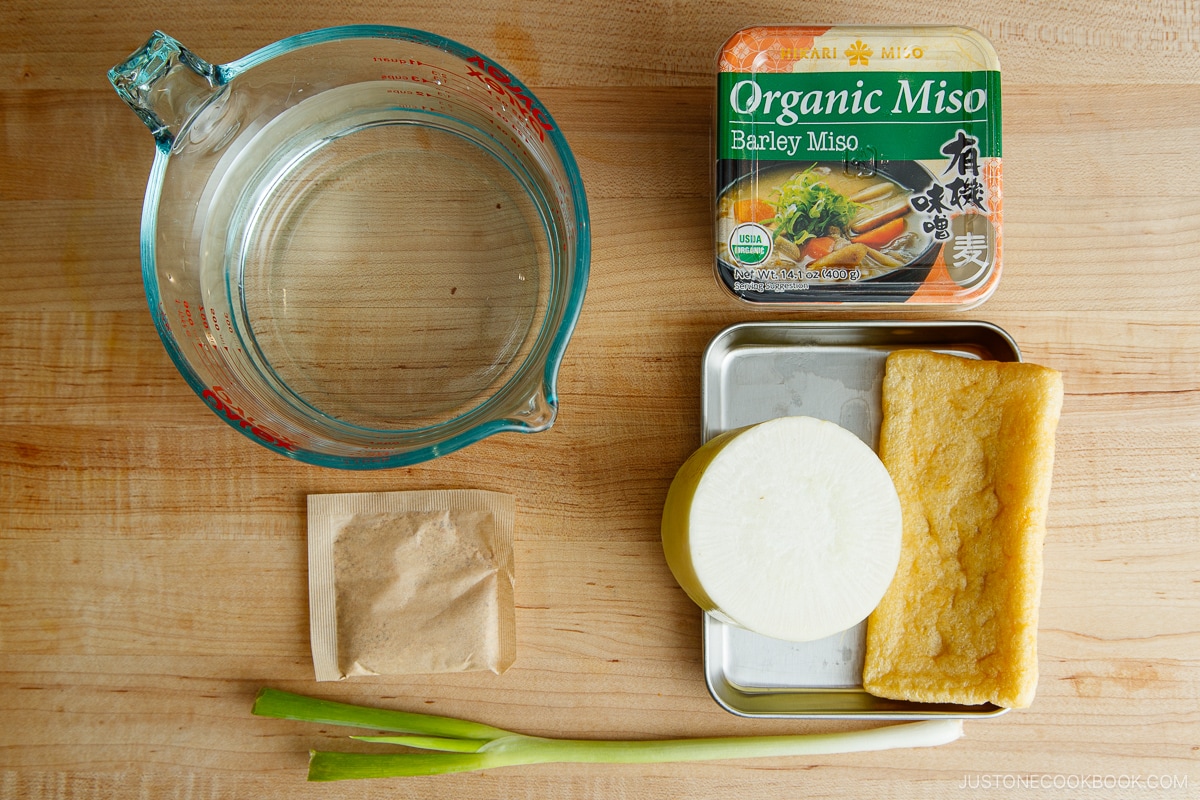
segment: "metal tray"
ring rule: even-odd
[[[893,349],[924,348],[961,356],[1001,361],[1021,361],[1018,345],[1006,332],[991,323],[968,321],[778,322],[737,324],[722,331],[709,343],[702,364],[702,435],[704,442],[724,431],[787,415],[813,416],[843,425],[876,449],[882,420],[881,390],[885,359]],[[889,719],[976,718],[1000,715],[1008,709],[989,704],[974,706],[914,703],[874,697],[861,688],[865,624],[816,642],[794,643],[767,638],[703,615],[705,677],[709,691],[718,704],[734,714],[753,717]]]

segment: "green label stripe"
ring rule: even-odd
[[[844,158],[894,160],[945,159],[939,149],[960,130],[977,139],[980,157],[1001,156],[1001,106],[1000,73],[996,71],[961,72],[765,73],[720,73],[718,84],[718,157],[726,159],[839,160]]]

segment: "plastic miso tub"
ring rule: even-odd
[[[1001,81],[997,53],[981,34],[963,27],[763,26],[740,30],[721,47],[718,60],[715,153],[715,265],[718,282],[735,298],[756,307],[779,310],[869,308],[904,310],[970,309],[990,297],[1000,279],[1002,259]]]

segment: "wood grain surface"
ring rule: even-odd
[[[441,3],[269,2],[99,6],[74,0],[10,0],[0,12],[0,798],[733,798],[1200,797],[1200,48],[1200,11],[1193,2],[957,2],[691,4],[674,0]],[[307,750],[343,746],[337,730],[250,716],[259,686],[468,718],[548,736],[636,738],[847,730],[867,723],[738,719],[708,697],[701,669],[699,615],[666,570],[657,534],[662,500],[675,470],[699,442],[700,353],[724,325],[763,317],[726,299],[711,275],[709,161],[714,52],[730,33],[755,21],[820,22],[833,18],[873,23],[944,22],[974,26],[994,41],[1004,70],[1006,271],[995,296],[969,315],[998,323],[1018,339],[1026,359],[1062,370],[1066,388],[1050,512],[1040,636],[1041,682],[1032,708],[968,724],[964,740],[933,750],[684,765],[523,767],[476,774],[325,785],[304,783]],[[530,84],[557,118],[581,166],[593,213],[593,270],[584,311],[561,371],[561,415],[549,433],[500,436],[419,467],[355,474],[296,464],[258,447],[218,421],[177,374],[154,332],[141,285],[138,245],[139,210],[153,151],[150,134],[110,89],[104,74],[158,27],[218,64],[304,29],[371,21],[433,30],[494,56]],[[314,684],[308,638],[304,505],[307,493],[464,487],[505,491],[517,496],[518,660],[510,672]]]

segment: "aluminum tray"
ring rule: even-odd
[[[881,420],[881,388],[886,355],[896,349],[925,348],[955,355],[1001,361],[1021,361],[1018,345],[1006,332],[991,323],[967,321],[779,322],[738,324],[721,331],[708,346],[702,364],[702,436],[705,441],[725,431],[782,416],[807,415],[839,423],[877,449]],[[1000,715],[1007,710],[990,704],[974,706],[911,703],[874,697],[861,688],[865,624],[820,641],[798,644],[764,637],[716,620],[706,613],[703,620],[705,681],[715,701],[733,714],[751,717],[890,719],[975,718]]]

